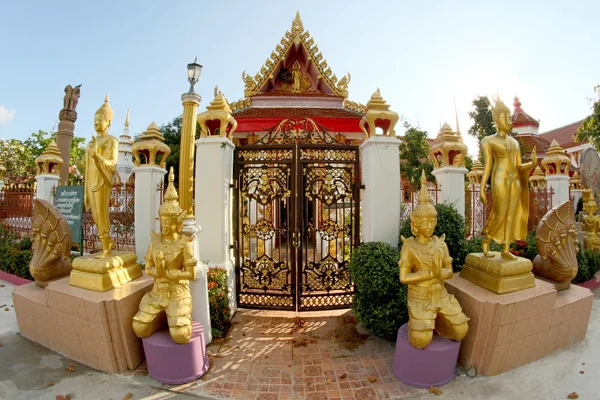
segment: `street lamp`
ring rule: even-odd
[[[190,82],[190,86],[189,93],[194,93],[194,86],[196,82],[198,82],[201,73],[202,67],[202,65],[198,64],[197,61],[197,57],[196,57],[194,62],[187,65],[188,73],[188,81]]]

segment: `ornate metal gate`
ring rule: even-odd
[[[242,307],[302,310],[311,310],[348,307],[352,304],[353,286],[349,270],[350,254],[360,239],[359,196],[360,184],[358,147],[340,144],[312,119],[298,120],[286,120],[276,126],[256,144],[237,148],[235,169],[236,187],[235,205],[238,212],[234,222],[237,239],[235,243],[238,279],[238,304]]]

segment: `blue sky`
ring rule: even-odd
[[[212,99],[213,88],[218,85],[230,102],[243,97],[242,70],[255,75],[290,25],[297,9],[336,76],[351,72],[350,99],[365,104],[377,86],[394,111],[427,130],[433,138],[446,119],[454,128],[454,96],[456,100],[462,132],[471,124],[467,114],[477,94],[493,95],[497,91],[509,106],[518,94],[526,112],[541,120],[541,132],[579,120],[591,113],[587,99],[594,96],[593,86],[600,83],[600,22],[600,1],[521,1],[517,2],[445,1],[230,1],[226,2],[176,1],[9,1],[0,10],[1,61],[0,66],[0,138],[26,139],[35,130],[55,130],[66,84],[82,84],[75,135],[89,139],[93,133],[93,115],[109,91],[115,117],[110,132],[117,137],[121,133],[127,108],[131,108],[131,133],[141,133],[153,120],[160,126],[182,113],[180,95],[188,89],[185,66],[197,56],[204,69],[196,89],[203,97],[200,112]],[[477,152],[472,141],[468,140],[471,154]]]

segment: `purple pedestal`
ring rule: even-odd
[[[190,342],[186,344],[178,344],[173,341],[171,337],[168,329],[159,330],[149,337],[142,340],[147,363],[147,369],[150,376],[160,382],[170,384],[180,384],[190,382],[195,380],[202,376],[209,368],[209,362],[206,352],[206,347],[203,332],[203,326],[199,323],[194,321],[192,326],[193,330]]]
[[[434,334],[433,340],[427,348],[423,349],[419,349],[412,347],[408,340],[408,324],[403,324],[398,331],[395,355],[392,367],[394,375],[401,381],[411,386],[424,388],[431,386],[441,386],[451,381],[455,375],[455,370],[460,348],[460,342],[453,341]]]

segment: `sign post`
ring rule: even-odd
[[[67,221],[72,233],[72,241],[80,244],[80,252],[83,256],[83,235],[82,220],[84,204],[84,186],[57,186],[54,201],[55,205],[63,215]]]

